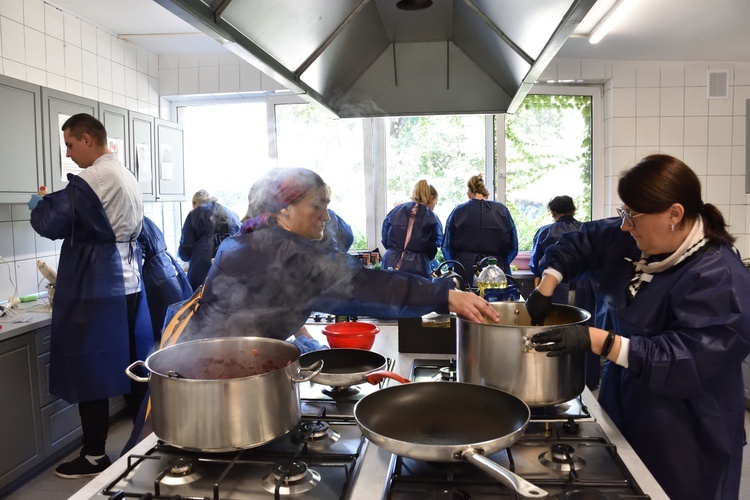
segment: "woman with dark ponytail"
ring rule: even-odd
[[[750,352],[750,272],[744,267],[722,213],[713,205],[702,201],[700,181],[689,167],[674,157],[661,154],[649,156],[621,175],[617,190],[623,205],[617,211],[620,217],[584,223],[580,232],[567,233],[547,251],[540,265],[544,270],[541,282],[526,304],[535,325],[542,323],[549,309],[550,298],[558,282],[587,273],[599,283],[595,327],[580,326],[548,330],[531,338],[537,350],[553,355],[589,350],[606,358],[598,400],[670,498],[738,499],[741,472],[745,406],[741,364]]]

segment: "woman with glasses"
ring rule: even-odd
[[[713,205],[702,202],[700,182],[694,172],[680,160],[667,155],[648,156],[621,176],[617,190],[623,205],[618,211],[620,218],[584,223],[580,232],[567,233],[548,250],[540,266],[545,269],[541,283],[530,296],[526,306],[535,323],[543,322],[555,286],[562,280],[588,273],[599,283],[595,325],[558,328],[535,335],[532,340],[538,351],[547,351],[551,356],[589,350],[606,358],[598,400],[670,498],[738,499],[740,481],[745,413],[741,364],[750,352],[750,272],[744,267],[721,212]]]

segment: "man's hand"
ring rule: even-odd
[[[485,317],[493,322],[499,322],[500,318],[499,314],[486,300],[471,292],[455,290],[449,290],[449,310],[456,313],[459,317],[475,322],[482,323],[486,322]]]
[[[534,289],[530,294],[526,302],[526,307],[531,319],[531,326],[543,325],[544,321],[552,308],[552,297],[543,295],[538,289]]]
[[[589,329],[586,325],[575,325],[552,329],[536,334],[531,339],[532,344],[536,351],[541,352],[547,352],[547,357],[553,357],[581,352],[587,352],[591,350],[591,343]]]

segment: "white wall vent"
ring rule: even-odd
[[[729,97],[729,70],[709,70],[707,74],[707,99],[725,99]]]

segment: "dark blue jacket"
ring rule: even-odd
[[[429,277],[431,271],[430,262],[435,256],[443,236],[442,227],[435,214],[425,205],[412,201],[400,205],[392,209],[385,218],[382,225],[381,241],[386,249],[382,265],[383,269],[396,268],[401,259],[401,265],[399,270],[420,276]],[[412,210],[416,205],[417,209],[410,239],[405,249],[405,241]]]
[[[474,282],[474,266],[486,257],[496,257],[498,264],[506,274],[510,275],[510,264],[518,253],[518,242],[515,224],[506,206],[501,203],[489,200],[472,199],[454,208],[447,221],[442,249],[445,260],[456,260],[462,264],[466,272],[466,283],[470,285]]]
[[[558,218],[557,222],[541,227],[535,234],[529,262],[529,268],[536,277],[541,277],[542,273],[539,264],[548,247],[555,244],[564,233],[579,231],[582,224],[571,215],[565,215]],[[568,304],[568,293],[571,287],[576,291],[576,299],[574,305],[585,309],[593,314],[595,298],[595,285],[592,280],[585,278],[571,283],[567,280],[557,286],[553,295],[553,303]]]
[[[121,259],[115,243],[115,235],[99,198],[85,181],[70,174],[66,189],[46,195],[31,213],[31,223],[36,232],[49,239],[63,239],[60,255],[51,327],[50,392],[72,403],[102,399],[131,392],[130,380],[125,374],[125,368],[132,362],[129,341],[127,308]],[[153,335],[145,295],[141,292],[135,331],[137,359],[144,359],[153,350]],[[142,251],[133,240],[133,258],[140,264]]]
[[[343,252],[347,252],[353,243],[354,237],[351,227],[337,214],[333,210],[328,209],[330,220],[326,225],[324,235],[321,242],[325,244],[330,245]]]
[[[167,246],[163,234],[157,225],[149,217],[144,217],[142,231],[137,239],[142,251],[144,260],[142,272],[143,286],[146,295],[154,336],[154,342],[159,343],[167,309],[172,304],[188,299],[192,294],[192,288],[187,277],[181,267],[167,250]]]
[[[178,250],[178,257],[189,264],[187,275],[193,289],[203,284],[219,244],[226,238],[238,232],[241,225],[239,218],[235,213],[218,203],[212,202],[207,202],[193,209],[187,216],[183,226],[180,244]]]
[[[448,313],[448,292],[452,286],[448,279],[435,282],[409,274],[367,269],[354,257],[295,234],[276,225],[246,234],[239,234],[224,241],[209,272],[200,306],[179,341],[222,336],[257,336],[287,339],[302,327],[312,311],[324,311],[339,315],[364,315],[378,317],[418,317],[433,311],[440,313]]]
[[[704,251],[665,272],[654,274],[651,282],[643,284],[635,297],[629,300],[628,284],[634,273],[634,266],[624,258],[639,259],[640,253],[633,238],[620,229],[621,218],[583,223],[580,232],[565,233],[557,245],[548,248],[540,268],[552,267],[567,277],[575,277],[587,272],[598,282],[596,327],[614,331],[630,340],[627,370],[607,360],[599,393],[599,401],[670,498],[734,499],[738,498],[741,469],[745,407],[741,364],[750,351],[750,274],[732,247],[708,245]]]

